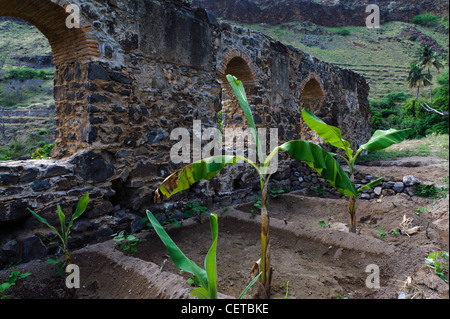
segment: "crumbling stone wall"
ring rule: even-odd
[[[50,160],[6,162],[0,164],[0,265],[12,260],[40,258],[52,250],[37,234],[41,226],[27,211],[28,207],[55,222],[57,204],[61,204],[69,216],[80,196],[89,191],[92,197],[86,215],[76,221],[71,243],[75,247],[110,236],[119,230],[130,227],[135,230],[142,226],[139,221],[147,208],[158,214],[182,208],[186,202],[197,200],[204,205],[219,207],[251,199],[260,186],[252,168],[242,165],[231,167],[210,181],[205,181],[161,204],[153,204],[153,191],[165,177],[182,165],[170,161],[170,149],[179,140],[172,140],[169,134],[176,128],[183,127],[192,130],[194,120],[200,120],[203,129],[217,127],[217,112],[223,110],[225,127],[239,127],[246,122],[224,78],[228,71],[234,71],[244,81],[257,127],[278,128],[279,142],[309,137],[302,132],[301,107],[307,107],[306,99],[316,99],[314,86],[320,86],[320,100],[312,109],[318,116],[342,129],[344,137],[355,147],[368,140],[370,133],[370,116],[367,98],[369,86],[360,75],[318,60],[292,47],[288,47],[261,34],[217,21],[211,13],[202,9],[191,9],[187,1],[171,0],[70,0],[81,8],[81,29],[68,29],[63,25],[69,14],[64,9],[69,1],[31,0],[0,0],[0,15],[20,17],[34,24],[49,38],[55,57],[56,146]],[[279,180],[290,179],[289,163],[280,161]]]

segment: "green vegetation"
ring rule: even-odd
[[[420,45],[416,42],[410,40],[402,33],[414,24],[403,22],[393,21],[381,25],[380,29],[369,29],[365,27],[346,26],[345,28],[334,28],[315,25],[311,23],[291,22],[274,26],[266,24],[240,24],[244,27],[263,33],[286,44],[291,45],[324,61],[332,63],[342,67],[350,69],[363,75],[369,83],[371,88],[369,95],[370,100],[380,100],[387,94],[396,92],[405,91],[405,81],[409,71],[410,61],[414,59],[415,53]],[[448,35],[438,32],[432,28],[421,25],[413,25],[417,30],[437,41],[444,49],[448,46]],[[347,30],[351,33],[343,37],[338,33],[343,29]],[[415,95],[412,89],[410,92],[404,92],[409,96]],[[448,20],[439,20],[443,25],[448,24]],[[432,75],[436,75],[435,70]]]
[[[365,155],[360,155],[356,162],[357,163],[361,163],[375,161],[382,161],[395,160],[400,157],[419,156],[436,156],[449,160],[449,138],[448,134],[440,135],[436,134],[432,134],[420,139],[411,139],[383,150],[370,152]]]
[[[262,272],[260,284],[258,290],[261,297],[270,298],[270,286],[272,271],[270,264],[269,227],[268,196],[268,186],[271,174],[270,167],[273,157],[278,155],[278,151],[286,151],[292,159],[306,162],[309,167],[317,171],[322,177],[326,179],[342,194],[350,196],[357,194],[355,187],[333,156],[314,143],[301,140],[290,141],[273,149],[268,157],[263,157],[260,141],[255,124],[242,82],[231,75],[226,76],[244,113],[253,135],[257,153],[260,160],[259,166],[251,160],[240,155],[234,156],[228,155],[211,157],[195,162],[176,171],[164,180],[155,193],[155,200],[159,201],[163,198],[168,198],[181,191],[185,190],[198,181],[212,178],[228,165],[235,165],[239,160],[249,164],[258,172],[261,188],[261,257],[259,261],[254,263],[253,269],[257,269],[257,273]]]
[[[346,36],[350,35],[351,32],[347,29],[340,29],[339,31],[338,29],[338,34],[343,35],[341,36]]]
[[[412,21],[415,25],[416,24],[424,26],[437,26],[439,23],[440,22],[438,17],[431,13],[425,13],[423,14],[418,15],[414,17],[413,17]]]
[[[210,224],[213,242],[205,258],[205,269],[203,269],[194,262],[185,256],[184,254],[173,241],[150,211],[146,211],[148,218],[156,232],[168,250],[169,254],[176,266],[185,271],[194,275],[198,284],[201,286],[191,291],[191,295],[196,296],[200,299],[217,299],[217,272],[216,255],[218,232],[218,217],[214,214],[210,214]]]
[[[50,157],[50,154],[53,149],[55,145],[55,142],[48,144],[43,145],[41,144],[45,142],[41,142],[37,145],[42,146],[42,147],[35,150],[36,151],[32,153],[31,158],[34,159],[44,159]]]
[[[403,91],[387,94],[380,100],[371,100],[372,126],[372,131],[394,126],[401,128],[409,127],[411,130],[408,134],[407,138],[420,138],[432,134],[449,134],[449,128],[448,116],[449,108],[449,72],[448,68],[434,79],[433,70],[439,71],[444,68],[443,58],[434,51],[428,46],[424,45],[419,47],[415,55],[415,59],[411,64],[409,73],[406,82],[408,87],[416,90],[415,98],[410,98],[410,96]],[[424,87],[429,87],[428,101],[420,96],[420,89]],[[437,88],[433,89],[433,84],[437,84]]]
[[[425,262],[429,268],[435,272],[442,280],[448,283],[448,272],[449,264],[448,266],[449,256],[449,252],[441,251],[443,252],[433,252],[429,254],[427,258],[425,258]]]
[[[5,78],[7,80],[18,80],[22,81],[34,79],[39,79],[46,80],[47,78],[47,74],[44,70],[40,70],[40,71],[34,69],[23,67],[13,67],[6,71],[7,74]]]
[[[140,239],[133,235],[126,232],[126,231],[122,231],[112,239],[117,243],[117,248],[128,256],[132,256],[133,254],[137,252],[137,244],[140,242],[145,241],[145,239]]]
[[[30,273],[23,273],[23,274],[18,270],[13,270],[8,278],[8,280],[0,285],[0,294],[4,293],[5,291],[9,289],[16,284],[17,281],[25,278],[32,274]],[[0,299],[9,299],[11,295],[2,295],[4,296],[0,296]]]
[[[302,113],[303,120],[306,124],[328,143],[344,151],[346,157],[336,154],[348,164],[349,170],[350,180],[353,185],[354,179],[354,166],[357,158],[362,151],[374,151],[383,149],[400,142],[404,140],[408,129],[399,131],[394,129],[384,130],[377,130],[372,136],[367,143],[361,145],[355,153],[353,149],[350,148],[350,143],[342,138],[342,134],[339,128],[327,124],[321,120],[309,111],[303,108]],[[379,178],[357,189],[355,193],[348,196],[350,197],[348,210],[349,216],[349,232],[356,233],[356,211],[355,204],[356,198],[359,192],[373,187],[380,183],[384,178]]]
[[[71,257],[69,247],[69,235],[74,221],[82,215],[86,209],[89,199],[89,192],[79,199],[75,212],[72,215],[68,225],[66,223],[66,217],[61,209],[60,205],[57,205],[57,211],[60,223],[60,232],[55,227],[48,223],[46,219],[40,216],[35,212],[28,208],[30,212],[37,220],[46,225],[56,234],[60,241],[59,247],[64,255],[64,266],[71,264]]]
[[[215,214],[210,214],[210,225],[213,242],[205,258],[204,265],[205,269],[202,268],[193,261],[188,258],[184,254],[174,242],[151,212],[147,210],[146,212],[148,219],[158,235],[166,247],[171,258],[175,265],[183,271],[193,274],[193,278],[189,278],[188,283],[191,285],[198,285],[199,287],[191,290],[191,295],[196,296],[200,299],[217,299],[218,295],[217,284],[217,264],[216,257],[218,233],[218,216]],[[239,296],[239,299],[242,299],[248,291],[257,281],[261,275],[260,272],[250,283]]]

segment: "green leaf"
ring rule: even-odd
[[[61,230],[61,234],[65,234],[66,232],[65,215],[62,211],[62,210],[60,206],[61,205],[57,205],[57,212],[59,217]]]
[[[157,199],[159,198],[158,190],[166,199],[181,191],[188,189],[192,185],[197,182],[204,179],[211,179],[223,169],[227,165],[235,165],[237,162],[237,158],[243,158],[238,156],[230,156],[227,155],[223,156],[215,156],[204,159],[201,160],[188,165],[174,172],[165,179],[159,187],[156,193]]]
[[[217,273],[216,252],[217,248],[218,228],[218,216],[215,214],[210,214],[210,224],[213,244],[207,254],[205,260],[205,267],[207,276],[208,288],[210,299],[217,299]]]
[[[191,292],[191,296],[197,296],[199,300],[200,299],[212,299],[209,294],[207,289],[206,289],[202,287],[198,287],[200,288],[192,289]]]
[[[327,142],[336,147],[345,150],[347,156],[350,160],[354,151],[350,147],[350,143],[342,138],[342,135],[340,129],[334,126],[327,124],[317,117],[312,113],[306,109],[302,109],[302,116],[306,124],[313,130],[318,133],[319,136],[323,138],[325,142]]]
[[[57,264],[61,262],[62,261],[54,257],[50,257],[46,260],[46,264]]]
[[[171,258],[176,266],[181,269],[194,275],[198,279],[200,286],[206,289],[208,286],[207,275],[205,270],[200,267],[194,262],[185,256],[183,252],[179,248],[173,241],[150,211],[147,209],[146,213],[149,220],[155,230],[160,238],[163,242],[167,249]]]
[[[5,282],[5,283],[0,284],[0,293],[2,293],[7,290],[12,286],[16,284],[14,283]]]
[[[22,273],[24,274],[19,274],[21,275],[17,278],[19,279],[23,279],[31,275],[31,273]]]
[[[89,193],[87,193],[83,196],[82,196],[78,202],[75,212],[73,214],[66,231],[66,237],[68,237],[69,233],[74,221],[75,220],[81,216],[85,211],[87,207],[89,200]]]
[[[383,181],[385,179],[383,178],[379,178],[375,180],[357,189],[358,192],[371,188],[377,185]]]
[[[357,153],[361,152],[363,150],[368,150],[372,151],[387,148],[393,144],[402,142],[406,137],[407,132],[411,129],[400,130],[392,129],[387,130],[377,130],[373,135],[368,142],[360,146]]]
[[[262,154],[262,150],[261,146],[257,132],[256,126],[249,106],[244,87],[241,81],[235,77],[231,75],[227,75],[226,77],[235,94],[238,101],[242,109],[247,120],[254,136],[258,154],[260,161],[263,159]]]
[[[49,227],[60,239],[63,243],[64,241],[62,235],[58,232],[56,228],[47,222],[47,220],[41,217],[36,213],[29,208],[28,209],[37,220],[43,223]]]
[[[328,180],[337,191],[346,196],[356,196],[358,193],[350,179],[336,160],[327,152],[319,146],[311,142],[300,140],[296,140],[294,141],[290,141],[278,147],[278,149],[283,150],[288,152],[291,158],[302,161],[319,173],[322,177]]]
[[[243,291],[238,298],[239,299],[243,299],[243,298],[248,291],[256,282],[259,278],[261,276],[262,272],[260,272],[250,283]]]

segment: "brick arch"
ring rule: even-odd
[[[88,35],[92,31],[90,25],[81,26],[80,28],[67,28],[66,24],[66,20],[69,15],[65,9],[71,2],[63,0],[0,0],[0,16],[7,16],[20,18],[32,24],[47,37],[52,49],[54,64],[57,65],[63,63],[73,62],[82,59],[88,59],[92,57],[99,57],[98,45],[96,39]]]
[[[223,87],[228,83],[226,79],[226,75],[230,74],[236,77],[243,82],[244,87],[253,86],[257,84],[257,74],[253,63],[248,55],[242,51],[238,49],[234,49],[229,51],[223,59],[221,66],[218,73]]]
[[[301,99],[317,99],[324,98],[326,95],[322,82],[320,78],[315,72],[309,74],[307,78],[303,81],[300,87],[301,97]]]

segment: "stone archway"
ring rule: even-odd
[[[245,122],[243,119],[243,113],[226,78],[226,75],[230,74],[234,76],[243,83],[248,99],[251,99],[252,93],[252,89],[257,83],[257,74],[254,66],[249,56],[241,50],[233,49],[227,53],[222,62],[221,67],[218,73],[222,89],[222,111],[223,127],[234,127],[236,126],[241,127]]]
[[[87,124],[87,116],[81,115],[88,104],[84,90],[87,82],[88,62],[99,56],[97,40],[93,34],[90,25],[84,25],[81,19],[80,28],[68,28],[65,21],[70,19],[70,12],[65,12],[70,1],[30,0],[0,0],[0,16],[6,16],[20,18],[34,25],[49,41],[52,51],[55,68],[54,91],[54,96],[56,108],[56,129],[55,133],[56,141],[52,157],[59,158],[72,155],[87,147],[87,142],[82,136],[83,129]]]
[[[300,99],[300,105],[301,109],[305,108],[313,113],[319,117],[322,117],[322,114],[318,114],[322,108],[326,97],[326,94],[321,80],[318,75],[314,73],[310,73],[306,79],[302,83],[300,87],[301,94]],[[301,137],[302,139],[311,141],[315,143],[323,143],[323,139],[319,137],[316,133],[307,126],[302,119],[301,122]]]

